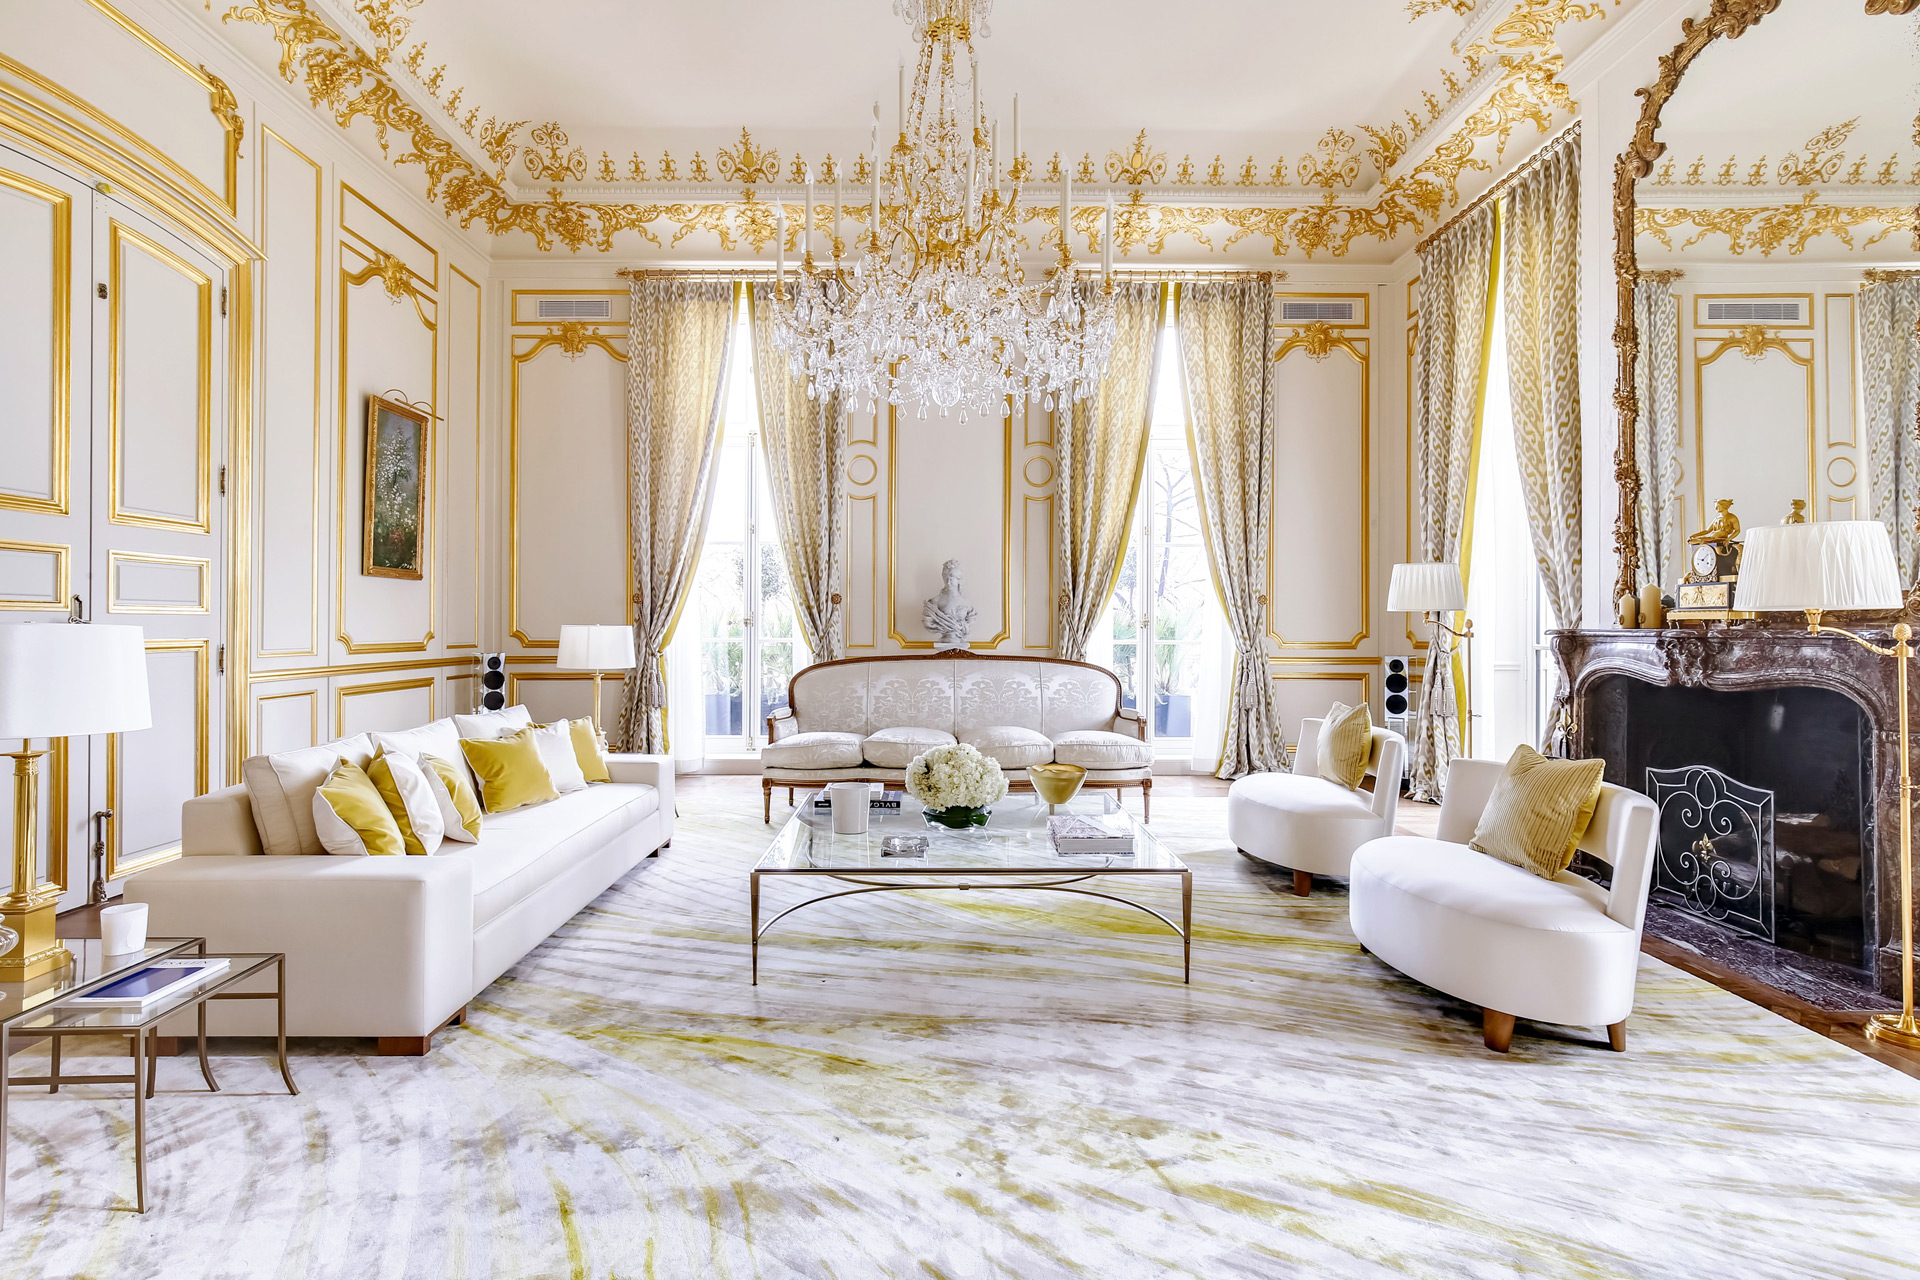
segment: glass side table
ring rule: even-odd
[[[63,939],[75,958],[71,966],[23,984],[0,984],[0,1226],[4,1226],[6,1198],[7,1099],[13,1086],[44,1085],[53,1093],[63,1084],[133,1084],[137,1211],[146,1210],[145,1101],[154,1095],[157,1070],[156,1046],[159,1022],[192,1006],[198,1014],[198,1048],[201,1070],[210,1090],[219,1090],[207,1056],[206,1002],[217,999],[273,999],[277,1007],[277,1064],[290,1093],[297,1094],[286,1055],[284,954],[278,953],[210,953],[231,963],[227,972],[142,1008],[74,1004],[73,1000],[150,961],[184,955],[209,957],[203,938],[154,939],[140,952],[104,956],[98,939]],[[66,1036],[124,1036],[131,1040],[132,1072],[126,1075],[61,1073],[61,1049]],[[13,1076],[10,1063],[10,1040],[23,1035],[50,1039],[51,1073],[43,1076]],[[276,985],[272,991],[244,992],[230,989],[270,969],[275,969]]]

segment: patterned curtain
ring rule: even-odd
[[[1638,416],[1635,425],[1635,454],[1643,481],[1636,515],[1640,550],[1640,584],[1663,583],[1676,551],[1676,511],[1681,479],[1679,302],[1666,277],[1641,278],[1636,284],[1634,299],[1636,324],[1641,344],[1636,369]]]
[[[1107,605],[1125,551],[1146,454],[1157,365],[1162,284],[1132,282],[1115,284],[1116,336],[1110,364],[1096,396],[1073,404],[1068,430],[1057,433],[1056,570],[1059,577],[1057,656],[1076,661],[1085,660],[1089,640]],[[1081,289],[1099,288],[1090,282]]]
[[[1873,515],[1890,525],[1905,582],[1912,586],[1920,569],[1920,535],[1916,535],[1916,515],[1920,510],[1920,275],[1880,279],[1861,286],[1861,354],[1869,452],[1869,478]]]
[[[711,501],[735,298],[733,283],[637,277],[631,281],[628,376],[629,477],[635,635],[639,664],[627,680],[617,741],[620,751],[665,752],[663,652],[692,583]]]
[[[1190,437],[1197,505],[1235,657],[1224,744],[1217,775],[1224,779],[1281,768],[1281,733],[1265,651],[1271,485],[1274,444],[1272,368],[1272,283],[1264,277],[1255,280],[1181,285],[1176,294],[1177,331],[1182,353],[1190,411]]]
[[[1466,215],[1421,251],[1419,323],[1415,343],[1412,474],[1415,482],[1415,558],[1425,562],[1461,562],[1486,381],[1494,259],[1498,245],[1497,203],[1490,203]],[[1413,799],[1440,800],[1449,763],[1459,752],[1459,730],[1454,667],[1437,629],[1426,665],[1424,693],[1419,701],[1410,746],[1409,782]]]
[[[1531,540],[1547,599],[1559,627],[1578,628],[1582,621],[1582,472],[1579,346],[1579,134],[1575,130],[1550,145],[1508,192],[1502,235],[1502,280],[1514,443]]]
[[[799,624],[816,663],[843,657],[841,582],[845,539],[842,515],[845,481],[841,458],[847,438],[847,413],[838,393],[824,404],[809,397],[804,376],[793,374],[787,356],[774,342],[771,284],[754,285],[751,301],[753,354],[760,409],[761,436],[767,459],[769,485]]]

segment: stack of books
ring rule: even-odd
[[[1055,852],[1062,855],[1082,854],[1131,855],[1134,851],[1133,825],[1124,814],[1100,814],[1096,815],[1058,815],[1049,818],[1049,832]]]
[[[141,1009],[224,974],[230,967],[229,960],[223,957],[204,958],[174,958],[155,961],[91,992],[71,999],[74,1004]]]
[[[904,791],[885,790],[881,783],[873,783],[869,803],[870,810],[900,810],[906,797]],[[831,800],[825,789],[816,792],[812,804],[814,809],[821,811],[831,810]]]

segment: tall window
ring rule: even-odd
[[[1213,723],[1214,717],[1196,704],[1214,694],[1212,674],[1221,625],[1192,478],[1179,351],[1173,327],[1162,327],[1160,361],[1147,456],[1127,550],[1108,611],[1090,643],[1089,660],[1110,666],[1121,679],[1124,705],[1148,711],[1159,754],[1188,755],[1198,726]]]
[[[765,458],[761,448],[751,340],[744,309],[736,317],[712,507],[693,589],[682,625],[693,625],[699,638],[700,694],[708,752],[723,753],[755,750],[765,739],[765,716],[785,702],[800,640],[766,480]]]

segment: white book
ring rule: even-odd
[[[1131,854],[1134,850],[1134,839],[1131,821],[1123,814],[1100,814],[1096,815],[1057,815],[1049,818],[1049,833],[1056,852],[1063,854]]]
[[[224,957],[202,958],[185,957],[158,960],[139,967],[108,984],[89,993],[71,998],[73,1003],[116,1007],[143,1008],[219,976],[230,968],[229,961]]]

